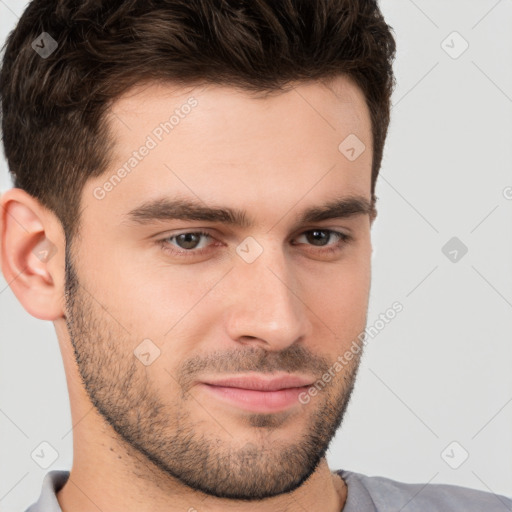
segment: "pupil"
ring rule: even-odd
[[[180,239],[185,242],[185,246],[183,248],[189,249],[193,249],[197,243],[197,240],[193,240],[193,238],[197,238],[199,236],[193,233],[185,233],[187,234],[182,234],[178,236],[178,239]],[[181,246],[181,241],[180,244]]]
[[[307,235],[309,237],[311,234],[311,238],[312,237],[310,241],[316,242],[320,241],[321,242],[326,242],[326,241],[329,237],[329,235],[324,231],[320,231],[316,230],[311,232]],[[312,238],[317,236],[320,235],[320,239],[316,238]],[[325,245],[325,243],[321,243],[320,245]]]

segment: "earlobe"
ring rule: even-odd
[[[3,193],[0,199],[0,258],[2,271],[6,281],[17,298],[28,313],[37,318],[45,320],[55,320],[63,316],[63,300],[64,264],[62,238],[57,228],[58,220],[33,197],[21,189],[13,188]]]

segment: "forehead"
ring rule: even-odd
[[[259,95],[236,88],[209,84],[193,87],[151,83],[132,88],[112,105],[107,118],[114,149],[109,167],[103,175],[86,183],[84,199],[89,214],[119,219],[137,203],[164,195],[188,197],[208,203],[230,204],[235,208],[257,207],[270,218],[270,213],[281,214],[301,201],[303,207],[315,205],[315,201],[349,194],[370,197],[372,150],[371,122],[363,92],[348,78],[340,76],[325,83],[316,81],[295,84],[284,92]],[[101,195],[93,193],[100,187]]]
[[[370,117],[363,91],[347,76],[338,76],[324,81],[298,82],[286,85],[284,91],[278,90],[256,92],[214,84],[187,87],[164,83],[149,82],[132,88],[114,102],[107,115],[110,132],[121,148],[124,142],[138,142],[132,136],[140,136],[139,132],[152,133],[159,125],[171,120],[175,136],[179,131],[189,135],[196,134],[207,141],[219,136],[229,142],[255,132],[263,139],[265,135],[279,135],[293,140],[294,135],[311,135],[314,130],[321,134],[329,128],[340,137],[351,128],[364,139],[367,135],[366,130],[371,130]],[[189,118],[188,123],[181,123],[184,118]],[[189,110],[186,103],[195,105]],[[297,121],[308,121],[298,125]],[[180,130],[174,130],[180,124]],[[176,119],[171,119],[174,112]]]

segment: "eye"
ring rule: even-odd
[[[210,250],[210,244],[201,243],[201,237],[206,241],[214,238],[209,233],[202,231],[196,231],[192,232],[185,232],[168,236],[157,241],[164,252],[176,256],[190,257],[201,255]],[[303,232],[297,239],[305,237],[306,243],[319,249],[318,253],[332,253],[341,251],[345,245],[352,241],[352,236],[345,233],[329,229],[313,229]],[[333,238],[336,243],[329,243]],[[304,245],[293,242],[293,245]]]
[[[350,238],[350,236],[344,233],[333,230],[327,229],[315,229],[304,232],[301,236],[306,237],[307,241],[318,247],[322,247],[329,244],[326,243],[332,239],[333,234],[334,235],[343,242],[347,242]]]
[[[182,254],[183,253],[192,253],[196,255],[202,253],[205,247],[199,247],[199,242],[202,236],[207,239],[212,238],[210,234],[202,231],[196,232],[186,232],[169,236],[159,241],[163,248],[166,252]],[[178,248],[184,250],[178,251],[168,247],[170,241],[175,240],[176,244],[178,244]]]

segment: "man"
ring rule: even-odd
[[[54,470],[46,475],[39,500],[28,509],[32,512],[141,511],[267,511],[501,510],[512,505],[506,497],[447,485],[408,484],[329,468],[324,455],[344,416],[362,353],[371,276],[371,226],[376,214],[374,192],[388,126],[395,41],[375,2],[347,0],[310,2],[172,1],[106,1],[36,0],[31,2],[8,41],[0,79],[4,147],[15,187],[2,195],[1,236],[2,271],[17,298],[32,316],[54,322],[66,372],[73,423],[74,462],[70,472]],[[358,341],[352,358],[339,359]]]

